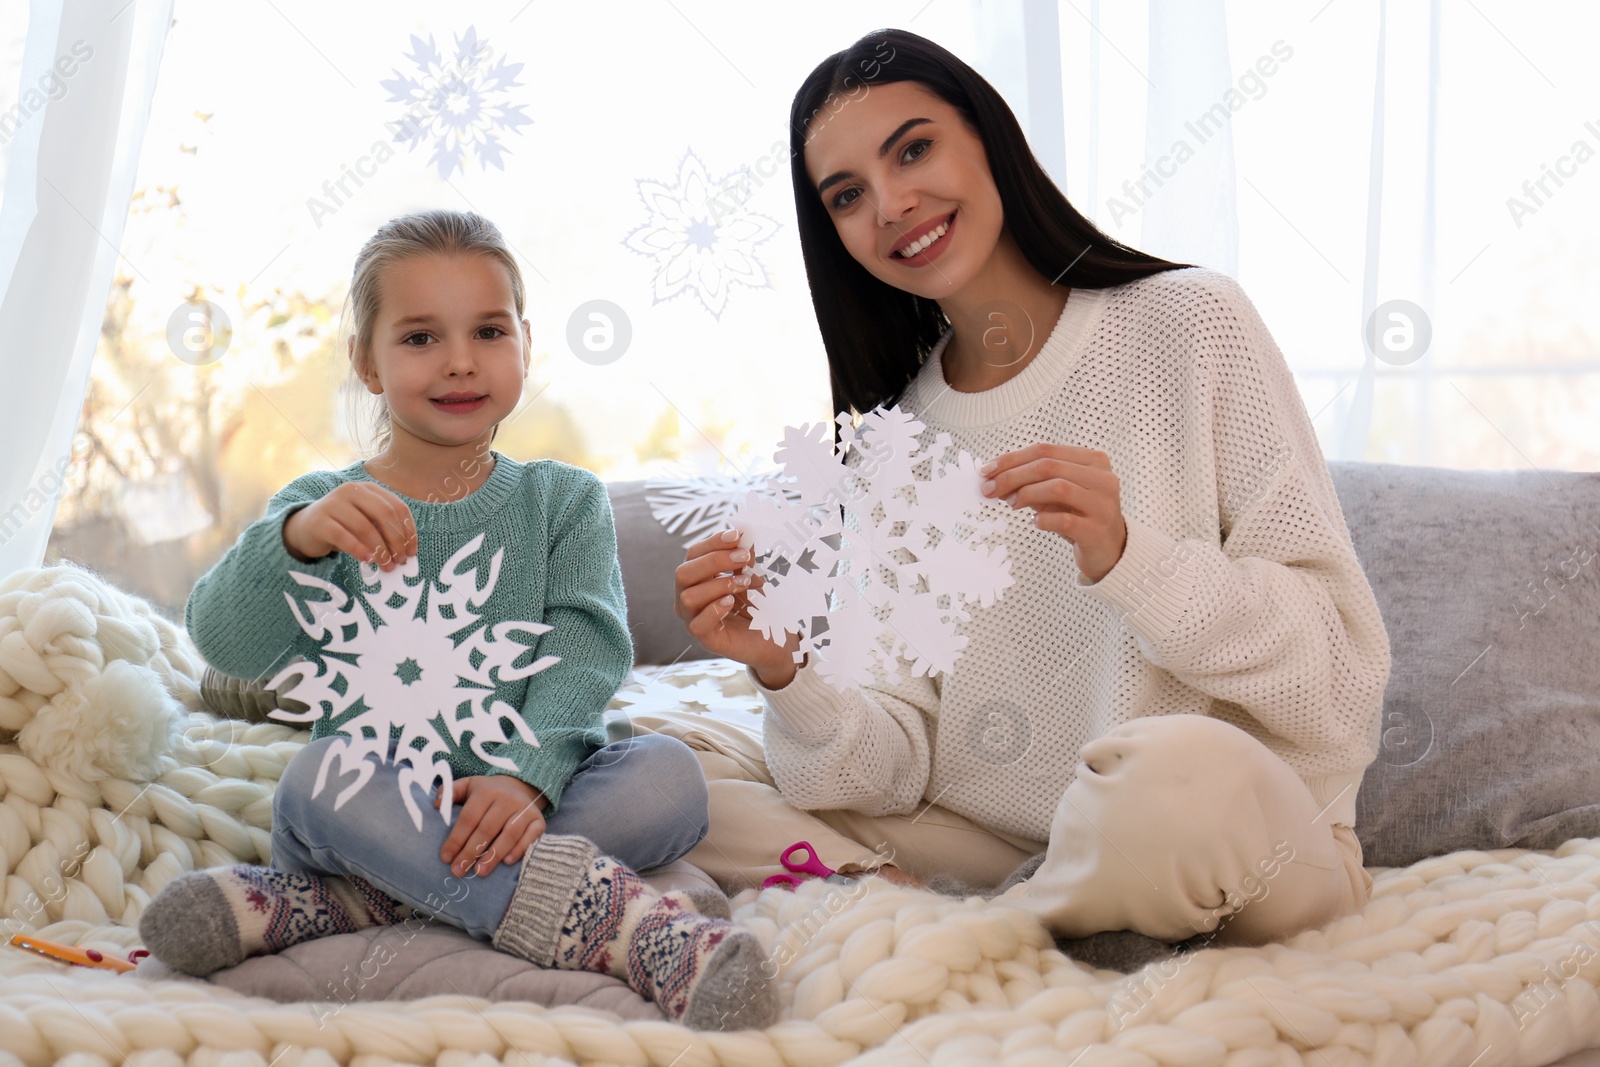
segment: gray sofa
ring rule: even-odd
[[[1358,796],[1357,830],[1369,867],[1403,867],[1428,856],[1468,849],[1552,849],[1572,838],[1600,837],[1600,528],[1600,473],[1459,471],[1383,464],[1333,462],[1328,467],[1357,553],[1374,591],[1391,643],[1392,669],[1384,700],[1379,756],[1368,768]],[[669,533],[652,514],[650,499],[663,489],[638,481],[609,484],[638,665],[658,665],[708,657],[673,613],[673,572],[683,559],[683,532]],[[279,696],[208,670],[203,688],[209,707],[241,718],[262,719]]]
[[[1600,473],[1463,471],[1369,463],[1332,462],[1328,466],[1360,561],[1373,588],[1391,640],[1392,671],[1385,697],[1380,751],[1358,793],[1358,831],[1369,866],[1403,866],[1430,855],[1475,848],[1552,849],[1570,838],[1600,835],[1600,558]],[[612,482],[610,488],[638,663],[661,664],[709,656],[686,632],[672,610],[674,569],[683,559],[683,535],[669,534],[650,512],[651,482]]]

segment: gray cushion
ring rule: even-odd
[[[1387,464],[1332,462],[1328,464],[1359,559],[1374,591],[1390,640],[1393,667],[1384,700],[1381,750],[1358,794],[1357,832],[1369,866],[1400,866],[1452,850],[1515,847],[1549,850],[1571,838],[1600,835],[1600,585],[1600,473],[1459,471]]]
[[[305,942],[275,954],[254,957],[210,976],[210,982],[249,996],[257,996],[281,1002],[328,1002],[330,1012],[349,1002],[416,999],[439,995],[468,995],[490,1000],[528,1002],[547,1006],[580,1005],[614,1012],[626,1019],[662,1020],[662,1011],[615,978],[589,972],[542,969],[442,923],[417,920],[410,925],[375,927]],[[141,979],[170,980],[185,978],[152,958],[141,961],[137,973]]]
[[[607,485],[615,520],[636,665],[665,665],[679,661],[712,658],[712,654],[692,638],[675,612],[675,570],[685,560],[684,535],[670,533],[651,514],[645,481],[612,482]]]

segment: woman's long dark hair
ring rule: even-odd
[[[1074,209],[1033,156],[1015,116],[998,92],[970,66],[936,43],[906,31],[887,29],[871,33],[817,65],[796,93],[790,115],[791,168],[801,245],[814,305],[829,364],[834,410],[863,412],[896,399],[912,379],[949,322],[936,302],[893,287],[870,274],[845,248],[806,171],[804,155],[809,123],[831,99],[846,99],[872,85],[916,81],[958,110],[982,141],[1001,203],[1005,225],[1034,269],[1045,277],[1074,288],[1106,288],[1184,266],[1151,256],[1116,242]]]

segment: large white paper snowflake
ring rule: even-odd
[[[360,567],[365,606],[336,585],[297,570],[289,570],[297,584],[326,591],[330,600],[311,603],[309,611],[286,592],[284,596],[303,631],[322,644],[319,663],[300,659],[279,671],[265,686],[272,691],[298,678],[292,695],[309,706],[303,713],[274,709],[271,717],[299,724],[358,712],[339,726],[313,786],[313,796],[320,794],[336,759],[341,775],[355,769],[359,778],[339,793],[333,806],[338,809],[368,781],[377,765],[367,757],[386,762],[392,731],[400,735],[393,761],[400,765],[400,796],[419,831],[423,817],[411,794],[411,785],[442,783],[441,815],[450,822],[453,777],[447,757],[452,748],[465,746],[489,764],[515,772],[513,761],[484,751],[484,743],[509,741],[506,724],[524,741],[536,747],[539,742],[516,708],[496,698],[496,684],[532,676],[559,661],[547,655],[518,668],[513,663],[528,653],[531,645],[512,639],[512,634],[542,635],[552,627],[538,622],[506,621],[479,627],[476,612],[491,595],[498,579],[504,549],[495,550],[482,581],[479,566],[462,571],[462,565],[484,542],[480,532],[448,559],[435,580],[421,580],[415,554],[389,572],[363,562]],[[447,725],[449,746],[432,723],[437,717]],[[455,635],[468,628],[474,631],[458,642]],[[379,618],[373,626],[367,610]]]
[[[1005,506],[981,495],[980,460],[955,447],[949,434],[938,434],[929,448],[921,441],[925,427],[910,414],[896,407],[868,412],[858,430],[844,413],[838,417],[841,447],[836,453],[827,423],[788,428],[775,458],[784,474],[771,480],[771,493],[748,492],[733,518],[744,546],[754,549],[753,571],[765,577],[765,586],[750,593],[751,627],[780,642],[793,633],[801,639],[795,662],[810,654],[821,676],[838,690],[873,684],[875,665],[888,680],[899,677],[898,660],[905,659],[917,676],[950,671],[968,640],[958,632],[973,607],[992,605],[1013,582],[1003,542]]]

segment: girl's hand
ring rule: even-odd
[[[749,590],[761,588],[765,579],[755,574],[733,574],[751,561],[750,551],[739,547],[737,531],[727,530],[696,543],[687,550],[686,560],[675,571],[675,611],[695,639],[715,654],[751,666],[767,689],[781,689],[793,679],[797,667],[792,656],[799,646],[799,635],[790,635],[783,646],[767,639],[758,630],[750,629]]]
[[[1035,511],[1034,524],[1044,530],[1059,534],[1074,546],[1077,567],[1090,581],[1099,582],[1119,561],[1126,545],[1127,530],[1120,503],[1120,482],[1112,471],[1108,455],[1101,451],[1065,445],[1038,444],[1002,455],[980,469],[990,479],[982,484],[983,495],[1007,501],[1013,508],[1032,507]]]
[[[527,851],[547,829],[542,812],[548,801],[537,788],[508,775],[483,775],[454,780],[452,784],[453,804],[457,805],[452,830],[441,849],[441,860],[451,866],[453,875],[462,878],[473,866],[478,877],[484,877],[493,870],[497,862],[513,865],[520,863]],[[433,805],[439,808],[441,797],[437,790]]]
[[[283,540],[292,555],[308,562],[340,550],[367,563],[378,562],[386,572],[417,552],[416,528],[408,506],[392,491],[376,483],[348,482],[337,487],[318,500],[292,514],[283,526]]]

